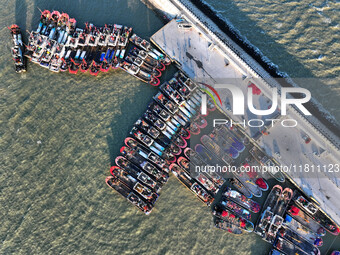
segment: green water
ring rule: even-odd
[[[15,23],[28,30],[37,27],[39,12],[37,8],[64,11],[76,18],[81,27],[86,20],[99,25],[106,23],[119,23],[133,26],[135,31],[144,38],[150,36],[162,26],[161,21],[138,0],[122,1],[45,1],[16,1],[0,1],[5,8],[0,9],[0,71],[0,226],[0,254],[266,254],[271,247],[254,234],[236,237],[212,227],[210,211],[172,176],[163,189],[151,216],[145,216],[115,192],[107,187],[104,181],[109,172],[109,168],[132,125],[144,110],[151,97],[156,93],[157,89],[140,82],[123,72],[118,70],[92,77],[88,74],[73,75],[66,73],[55,74],[34,64],[29,64],[27,74],[15,75],[9,50],[10,38],[6,26]]]

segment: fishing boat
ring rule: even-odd
[[[284,221],[283,216],[286,211],[288,205],[293,195],[293,191],[289,188],[285,188],[282,192],[278,200],[275,205],[271,208],[271,212],[272,212],[274,216],[273,217],[263,239],[268,242],[270,243],[274,243],[277,233],[281,227]]]
[[[179,135],[178,135],[173,139],[173,143],[177,145],[178,146],[183,149],[184,148],[186,148],[188,144],[187,143],[185,139]]]
[[[319,234],[320,236],[324,236],[326,233],[326,231],[324,227],[323,227],[302,210],[294,203],[290,206],[290,207],[287,213],[296,220],[306,227],[310,229],[314,232]]]
[[[94,76],[97,76],[99,72],[100,68],[100,65],[97,65],[95,61],[93,60],[89,69],[90,70],[90,74]]]
[[[232,171],[232,172],[236,179],[238,179],[252,194],[256,197],[261,197],[262,195],[262,191],[256,183],[250,178],[249,177],[247,173],[243,171],[242,172],[240,168],[237,168],[236,171]]]
[[[300,193],[300,192],[296,191],[295,192],[293,200],[297,206],[301,209],[314,220],[323,227],[329,232],[334,235],[338,235],[340,233],[340,229],[338,228],[336,223],[328,216],[326,214],[319,210],[317,206],[311,201],[305,197]]]
[[[285,181],[285,177],[283,173],[282,172],[278,170],[275,163],[270,159],[261,151],[256,147],[254,146],[253,148],[249,150],[250,153],[257,162],[266,167],[267,171],[272,177],[278,181],[283,183]]]
[[[135,34],[133,34],[130,39],[130,40],[132,43],[146,51],[149,51],[151,47],[151,44],[147,41],[146,40],[141,38]]]
[[[145,185],[149,188],[155,193],[159,193],[161,189],[161,185],[154,180],[148,175],[130,162],[128,160],[121,156],[120,156],[116,158],[116,162],[118,162],[120,166],[112,166],[110,169],[110,173],[114,176],[116,172],[122,170],[127,177],[128,175],[128,178],[133,178],[137,181],[140,182]]]
[[[289,215],[286,215],[283,225],[287,227],[312,244],[319,247],[322,246],[323,242],[323,241],[319,234],[315,232],[303,225],[299,222],[293,218]],[[322,231],[325,232],[325,230]]]
[[[193,81],[192,83],[191,79],[186,76],[183,72],[179,71],[174,75],[175,78],[184,84],[192,91],[196,89],[197,87],[197,86]]]
[[[244,151],[245,147],[245,146],[233,133],[231,129],[230,131],[226,125],[219,125],[217,128],[217,132],[226,140],[230,141],[232,146],[238,151],[240,152]]]
[[[281,237],[278,237],[275,241],[274,246],[276,249],[282,252],[287,255],[311,255],[311,254],[304,251],[302,249],[295,245],[285,239]],[[318,255],[313,253],[312,253],[312,255]]]
[[[146,185],[155,192],[159,193],[162,187],[162,183],[158,182],[154,176],[150,175],[145,172],[140,168],[123,157],[122,156],[118,156],[115,160],[116,163],[119,168],[123,169],[132,176],[132,177]],[[112,166],[110,169],[111,175],[115,170],[116,166]]]
[[[135,47],[129,51],[129,54],[131,54],[135,56],[140,57],[146,63],[150,66],[157,69],[161,72],[165,70],[165,67],[161,62],[150,55],[150,52],[146,52]]]
[[[226,140],[220,132],[218,127],[215,127],[213,131],[209,134],[209,136],[220,148],[225,154],[234,159],[238,158],[239,154],[239,153],[232,145],[230,140]],[[228,161],[228,159],[224,157],[224,161]]]
[[[185,100],[180,94],[177,90],[175,90],[166,82],[160,86],[160,90],[161,90],[174,102],[178,105],[182,105],[183,104]]]
[[[132,149],[125,146],[123,146],[120,150],[121,154],[127,159],[142,169],[149,174],[155,177],[157,181],[163,183],[167,182],[167,181],[169,177],[168,173],[167,173],[163,171],[158,168],[141,156],[135,151]]]
[[[171,101],[167,99],[163,93],[159,92],[153,97],[154,99],[154,100],[164,107],[164,108],[172,114],[174,114],[178,111],[178,107]]]
[[[190,129],[189,127],[190,132],[194,135],[196,135],[200,134],[201,130],[200,129],[195,122],[192,122],[190,125]]]
[[[173,135],[177,134],[175,133],[177,132],[170,127],[174,125],[168,125],[158,116],[149,110],[147,110],[143,115],[143,119],[147,122],[152,125],[170,139],[172,139]]]
[[[185,139],[187,140],[190,139],[191,135],[189,130],[184,128],[181,128],[179,131],[179,135]]]
[[[109,26],[111,30],[111,35],[110,33],[109,39],[107,44],[109,45],[107,46],[116,47],[117,45],[118,39],[121,33],[121,30],[123,26],[121,25],[114,24],[113,26],[111,25]]]
[[[156,154],[152,151],[145,147],[134,139],[130,137],[127,137],[124,141],[125,144],[132,149],[134,149],[136,152],[137,153],[157,166],[162,170],[168,173],[169,173],[169,166],[167,162],[162,158]]]
[[[220,204],[223,208],[228,210],[244,218],[245,219],[249,220],[251,219],[251,215],[250,211],[247,210],[243,208],[234,202],[230,200],[226,197],[222,197]]]
[[[59,72],[60,70],[60,66],[62,62],[61,59],[61,57],[62,59],[65,53],[65,47],[62,45],[58,43],[57,43],[55,47],[55,50],[52,57],[51,58],[49,65],[49,70],[53,72]]]
[[[138,128],[142,130],[149,135],[154,139],[158,138],[160,135],[161,134],[156,128],[149,124],[145,121],[143,119],[139,118],[135,123],[134,125]],[[169,142],[167,143],[170,143],[170,139]]]
[[[240,205],[246,209],[249,210],[254,213],[258,213],[259,212],[261,208],[260,204],[253,200],[238,192],[239,191],[234,190],[229,187],[227,187],[225,192],[223,194],[225,197],[234,202]]]
[[[267,237],[266,236],[267,231],[271,223],[274,216],[274,214],[271,210],[276,206],[277,202],[280,198],[283,190],[281,186],[279,185],[275,185],[272,189],[270,193],[269,193],[263,206],[263,211],[261,214],[261,216],[257,221],[254,232],[259,235],[263,238]]]
[[[293,244],[297,246],[307,253],[310,254],[314,254],[319,255],[321,254],[319,249],[312,244],[308,242],[308,241],[298,234],[290,229],[285,227],[283,227],[278,231],[278,235],[279,235]]]
[[[211,152],[207,150],[207,148],[200,144],[198,144],[195,146],[195,150],[200,156],[205,163],[205,165],[213,166],[216,167],[216,166],[220,166],[222,172],[224,166],[218,158]]]
[[[228,221],[232,223],[241,229],[247,232],[253,232],[254,228],[254,226],[252,222],[240,216],[233,213],[228,210],[224,210],[222,206],[220,205],[215,205],[212,211],[213,215],[214,215],[226,221]]]
[[[230,233],[237,235],[239,235],[243,234],[242,228],[241,230],[237,225],[236,225],[229,221],[225,220],[222,219],[218,217],[214,217],[214,226],[219,229],[227,231]]]
[[[192,178],[181,168],[177,165],[177,164],[173,163],[170,165],[170,169],[180,182],[185,186],[193,193],[203,202],[208,206],[210,206],[214,199],[205,189]]]
[[[122,29],[121,34],[118,40],[118,46],[125,47],[126,47],[127,44],[132,31],[132,28],[130,27],[123,26],[125,27]]]
[[[251,192],[237,179],[235,178],[229,178],[230,184],[231,184],[241,192],[244,196],[248,198],[252,198],[253,196]]]
[[[129,188],[123,184],[122,183],[117,177],[112,176],[108,176],[105,181],[107,185],[111,188],[115,190],[128,200],[129,202],[133,204],[137,207],[143,212],[147,215],[151,213],[152,209],[152,205],[144,201],[136,194]]]
[[[204,167],[207,165],[199,155],[198,153],[190,148],[186,148],[184,151],[184,154],[195,167],[196,168],[201,169],[200,173],[201,172],[203,173],[211,179],[216,186],[216,187],[220,188],[223,184],[225,181],[225,179],[221,176],[214,172],[208,171],[206,171]]]
[[[269,187],[269,186],[265,180],[265,179],[260,176],[256,169],[254,165],[251,166],[247,163],[246,163],[242,166],[245,171],[246,169],[247,174],[252,181],[263,191],[267,191]]]
[[[169,80],[168,83],[172,88],[178,91],[181,95],[183,97],[187,99],[190,95],[191,94],[191,90],[184,84],[180,82],[175,78],[173,78]]]
[[[147,187],[138,181],[129,174],[129,173],[118,167],[117,167],[113,169],[112,170],[111,174],[116,177],[118,177],[120,181],[131,189],[139,195],[149,203],[153,205],[156,201],[158,198],[158,194],[154,192],[153,192]]]
[[[24,45],[23,45],[21,32],[19,26],[15,24],[14,24],[9,27],[9,28],[13,43],[13,47],[11,49],[12,58],[13,58],[15,65],[15,70],[17,73],[26,72],[26,62],[23,54],[24,52]]]
[[[219,190],[218,186],[211,181],[208,175],[203,172],[199,171],[196,171],[196,166],[190,162],[187,158],[183,157],[179,157],[177,161],[178,165],[184,169],[189,175],[197,181],[214,197],[217,193]]]
[[[44,29],[46,29],[46,25],[48,20],[49,20],[50,14],[51,14],[49,10],[43,10],[45,11],[41,11],[40,21],[38,27],[36,31],[38,33],[44,33]]]
[[[226,158],[226,156],[229,157],[228,155],[224,153],[220,147],[208,136],[207,135],[203,135],[200,140],[203,145],[212,153],[216,155],[219,159],[223,160],[225,164],[229,165],[229,161],[224,161]]]
[[[194,119],[194,121],[196,124],[200,129],[204,129],[207,125],[207,121],[204,119],[202,115],[198,115],[197,118]]]

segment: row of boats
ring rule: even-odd
[[[171,81],[160,85],[160,91],[155,95],[142,116],[135,123],[130,133],[130,136],[125,139],[125,144],[120,151],[122,155],[117,157],[115,161],[116,165],[110,168],[111,176],[106,178],[106,182],[109,186],[117,191],[146,214],[150,213],[158,197],[162,187],[168,180],[170,170],[181,175],[182,168],[176,164],[178,158],[183,153],[188,144],[187,140],[191,137],[190,128],[190,120],[198,114],[200,106],[200,100],[201,92],[193,82],[181,72],[177,72]],[[214,199],[200,184],[188,176],[188,178],[183,179],[184,184],[201,199],[207,203],[211,203]]]
[[[318,208],[312,201],[304,196],[297,190],[293,192],[289,187],[284,189],[279,185],[275,185],[269,194],[263,206],[262,213],[255,226],[254,232],[262,237],[266,241],[274,245],[274,249],[270,254],[281,254],[293,255],[297,254],[304,255],[310,254],[315,255],[321,254],[319,248],[323,243],[322,237],[327,231],[334,235],[339,235],[339,229],[334,221],[322,212]]]
[[[25,56],[33,62],[38,64],[54,72],[63,72],[68,71],[73,74],[77,74],[79,70],[84,73],[89,71],[91,75],[97,76],[99,72],[107,72],[111,69],[115,69],[120,68],[139,79],[157,87],[160,83],[159,78],[167,65],[171,63],[170,59],[154,48],[147,40],[140,38],[137,34],[133,34],[131,27],[116,24],[97,27],[90,23],[86,23],[84,28],[76,27],[76,19],[70,18],[68,14],[55,11],[44,10],[41,13],[39,25],[35,31],[30,32],[28,42],[25,50],[21,57]]]

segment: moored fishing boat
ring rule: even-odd
[[[161,189],[161,185],[148,175],[139,168],[133,164],[123,157],[119,156],[120,157],[117,157],[115,161],[117,163],[118,161],[119,165],[117,166],[113,166],[110,168],[110,172],[114,177],[115,173],[116,172],[120,170],[118,169],[122,169],[125,173],[125,174],[131,176],[128,178],[134,178],[138,181],[145,185],[149,188],[155,193],[159,193]]]
[[[125,146],[123,146],[120,150],[121,154],[127,159],[142,169],[149,174],[155,177],[157,181],[163,183],[167,182],[167,181],[169,177],[168,173],[167,173],[163,171],[158,168],[141,156],[134,150]]]
[[[190,129],[189,127],[190,132],[194,135],[196,135],[200,134],[201,130],[200,129],[195,122],[192,122],[190,125]]]
[[[263,206],[263,210],[261,214],[261,216],[257,221],[254,232],[264,238],[269,227],[272,221],[274,215],[272,211],[272,208],[274,208],[281,196],[283,190],[281,186],[279,185],[275,185],[272,189],[270,193],[269,193]]]
[[[314,245],[310,243],[305,239],[298,234],[288,228],[284,227],[283,227],[278,231],[278,235],[289,241],[295,245],[301,248],[301,249],[309,254],[321,255],[319,254],[321,254],[319,249],[314,246]]]
[[[180,167],[177,164],[173,163],[170,165],[170,169],[182,184],[184,185],[193,193],[203,202],[208,206],[210,206],[214,199],[211,195],[209,195],[207,191],[192,178]]]
[[[224,220],[228,221],[232,223],[241,229],[247,232],[253,232],[254,228],[254,226],[252,222],[247,220],[244,218],[229,211],[230,210],[225,210],[219,205],[215,205],[212,211],[213,215],[214,215]]]
[[[266,232],[264,237],[263,238],[264,240],[270,243],[274,243],[277,233],[281,227],[284,221],[282,217],[286,211],[288,205],[293,195],[293,191],[289,188],[285,188],[280,195],[279,199],[278,200],[274,206],[270,210],[273,214],[274,215]]]
[[[195,165],[190,162],[189,160],[184,157],[179,157],[178,162],[177,160],[178,165],[182,167],[187,173],[197,181],[214,197],[217,193],[219,191],[219,187],[210,180],[209,175],[206,174],[200,171],[196,171],[196,169]]]
[[[167,162],[162,158],[150,150],[139,143],[134,139],[130,137],[127,137],[124,141],[125,144],[132,149],[133,149],[140,155],[146,159],[153,163],[157,166],[162,170],[168,173],[169,173],[169,166]]]
[[[213,131],[209,134],[209,137],[220,147],[222,151],[230,157],[234,159],[238,158],[239,154],[239,152],[232,146],[231,141],[225,139],[221,133],[219,131],[220,128],[219,127],[215,127]]]
[[[196,124],[200,129],[204,129],[207,125],[207,121],[204,119],[202,115],[198,115],[196,119],[194,121]]]
[[[14,24],[9,27],[9,28],[13,43],[13,47],[11,49],[12,58],[13,58],[15,65],[15,70],[17,73],[26,72],[26,62],[24,56],[24,45],[22,41],[22,37],[20,29],[18,25]]]
[[[300,193],[300,192],[296,191],[295,192],[293,200],[298,207],[300,208],[314,220],[323,227],[329,232],[334,235],[338,235],[340,233],[340,229],[338,228],[336,223],[328,216],[319,210],[316,205],[305,197]]]
[[[276,249],[282,252],[287,255],[318,255],[316,254],[311,254],[307,253],[295,245],[281,237],[278,237],[275,241],[274,246]]]
[[[50,14],[51,14],[49,10],[45,10],[43,11],[39,11],[41,12],[40,21],[38,27],[36,31],[38,33],[44,33],[44,29],[46,29],[46,25],[48,20],[49,20]]]
[[[261,151],[256,147],[254,146],[253,148],[249,150],[250,153],[256,161],[262,165],[262,166],[266,167],[268,173],[274,178],[278,181],[283,183],[285,181],[285,177],[282,172],[277,169],[279,168],[274,166],[276,166],[274,162],[270,159]]]
[[[191,135],[190,136],[190,131],[188,129],[182,128],[181,128],[179,132],[179,135],[185,139],[187,140],[190,139]]]
[[[172,139],[173,135],[177,134],[176,133],[176,131],[172,129],[172,127],[165,122],[158,116],[154,113],[152,112],[148,109],[143,115],[143,119],[147,122],[152,125],[170,139]]]
[[[231,222],[226,220],[224,220],[218,217],[214,217],[214,226],[219,229],[227,231],[230,233],[237,235],[239,235],[243,234],[243,231],[238,226]]]
[[[251,167],[248,163],[246,163],[243,165],[243,169],[245,169],[250,179],[263,191],[267,191],[269,187],[269,186],[265,180],[261,175],[260,177],[256,170],[256,167],[252,165]]]
[[[250,179],[247,173],[243,171],[239,170],[241,169],[239,168],[235,170],[237,171],[232,171],[233,175],[256,197],[261,197],[262,195],[262,191],[254,181]]]
[[[244,218],[245,219],[250,220],[251,218],[251,213],[247,210],[240,206],[234,202],[230,200],[226,197],[222,197],[220,204],[222,207]]]
[[[251,192],[236,178],[229,178],[230,183],[241,192],[244,196],[248,198],[252,198],[253,196]]]
[[[178,111],[178,107],[171,101],[166,98],[163,93],[159,92],[153,97],[154,99],[154,100],[164,107],[164,108],[172,114],[174,114]]]
[[[226,191],[222,194],[226,197],[232,201],[242,206],[246,209],[252,211],[253,213],[257,213],[259,212],[261,208],[260,204],[255,201],[251,199],[246,197],[246,196],[239,193],[239,192],[228,187],[227,187]]]
[[[153,205],[156,201],[158,198],[158,194],[154,192],[153,192],[147,187],[138,181],[129,174],[129,173],[122,169],[118,167],[112,169],[111,174],[116,177],[118,177],[120,181],[143,198],[149,203]]]
[[[196,151],[195,151],[190,148],[186,148],[184,151],[184,154],[195,167],[199,169],[199,171],[203,173],[211,179],[215,185],[219,188],[224,184],[225,180],[223,177],[214,172],[209,171],[205,171],[204,167],[207,165],[199,155]]]
[[[314,232],[320,234],[318,235],[323,236],[326,234],[326,230],[320,224],[315,221],[307,214],[302,210],[295,205],[295,203],[293,203],[290,207],[288,211],[288,214],[296,220],[306,227],[310,229]]]
[[[152,209],[152,205],[144,201],[136,194],[129,188],[120,182],[120,180],[116,177],[112,176],[108,176],[105,181],[107,185],[111,188],[115,190],[128,200],[129,202],[133,204],[137,207],[143,212],[147,215],[151,213]]]
[[[289,215],[286,215],[283,225],[287,227],[305,239],[312,244],[316,246],[322,246],[323,242],[323,241],[319,234],[315,232],[303,225],[299,222],[293,218]]]

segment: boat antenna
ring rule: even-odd
[[[42,14],[43,13],[41,9],[38,7],[37,8],[41,13]]]

